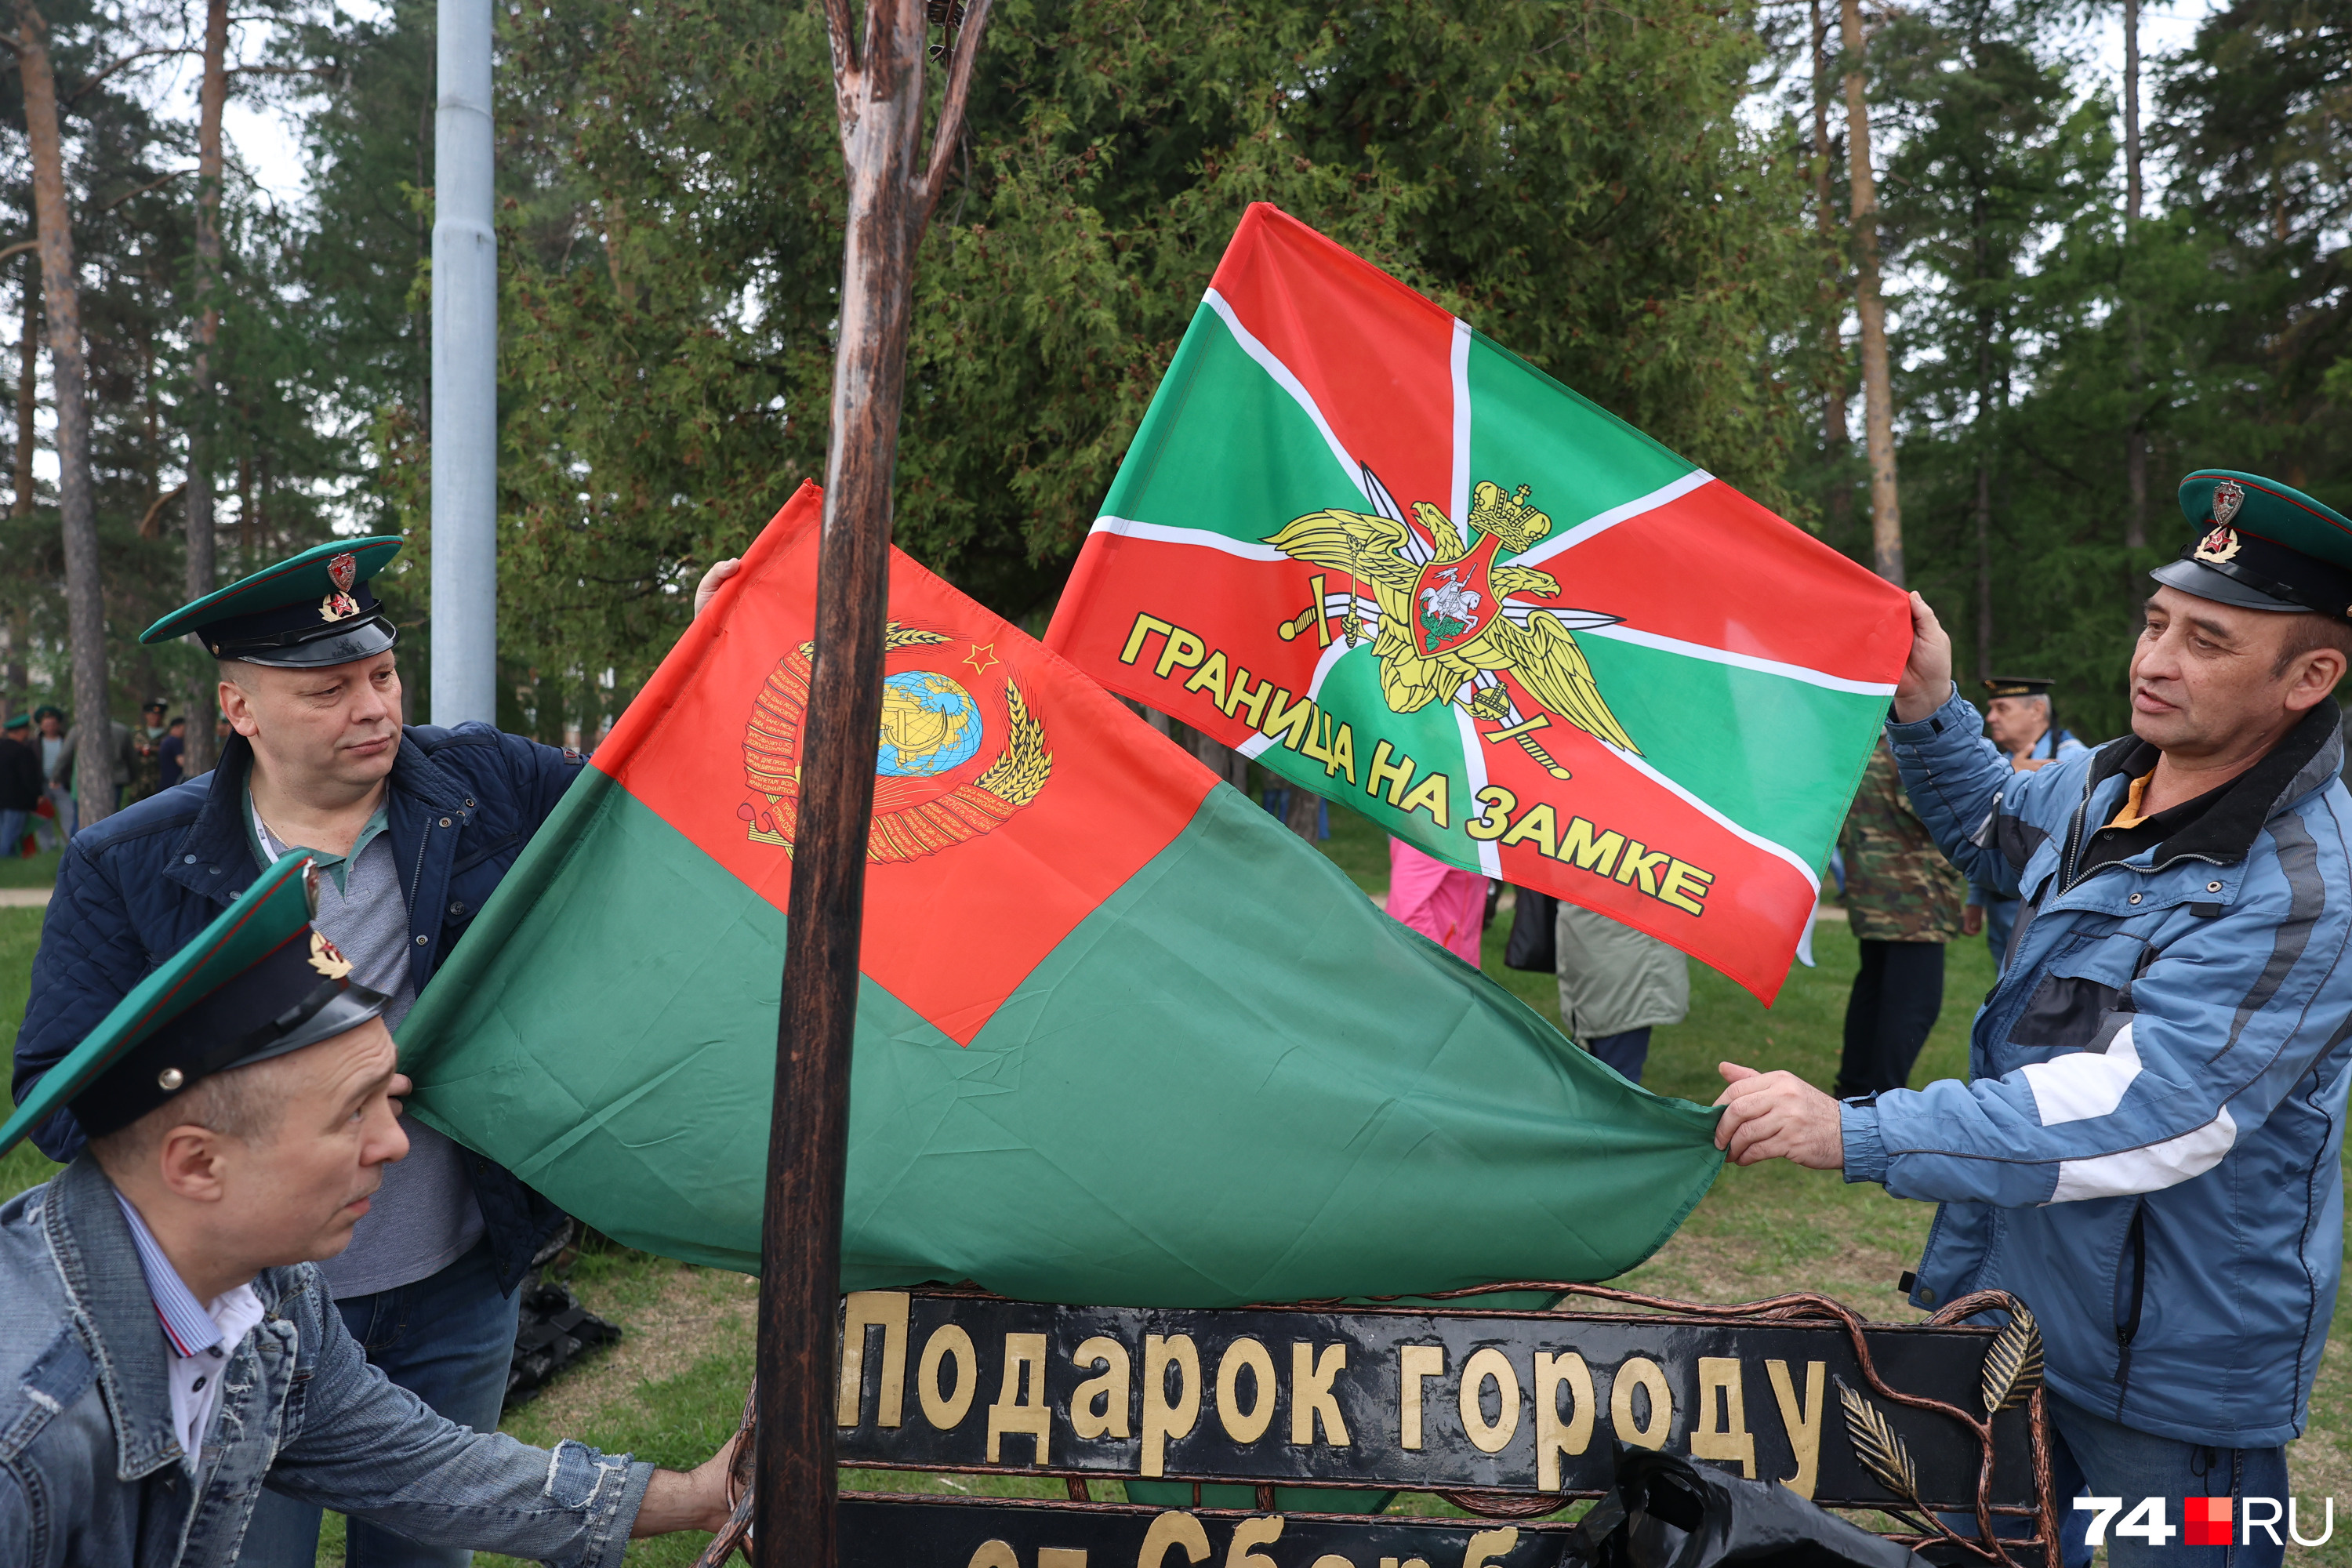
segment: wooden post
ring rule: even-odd
[[[924,137],[926,0],[868,0],[856,47],[848,0],[824,3],[849,194],[812,669],[781,1004],[762,1248],[754,1549],[761,1568],[829,1568],[835,1562],[834,1411],[840,1244],[851,1055],[858,987],[864,879],[877,744],[895,453],[902,399],[915,255],[961,133],[971,68],[990,1],[974,0],[949,54],[948,89],[932,136]]]

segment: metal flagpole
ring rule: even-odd
[[[494,161],[491,112],[491,0],[437,0],[437,75],[431,309],[431,721],[438,726],[496,719],[497,272],[493,210]]]

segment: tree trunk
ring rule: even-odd
[[[1829,378],[1823,388],[1823,447],[1834,472],[1828,491],[1826,511],[1833,539],[1842,539],[1853,510],[1853,486],[1841,470],[1850,453],[1847,366],[1841,324],[1843,280],[1842,268],[1822,280]],[[1828,28],[1820,0],[1811,0],[1814,170],[1816,227],[1833,254],[1837,247],[1837,226],[1832,192],[1833,146],[1830,126],[1831,75],[1827,45]]]
[[[162,500],[159,426],[160,409],[155,380],[155,360],[152,317],[142,319],[137,329],[142,333],[139,354],[142,394],[141,521],[137,531],[142,538],[160,538]],[[159,281],[151,276],[150,284]]]
[[[1880,258],[1877,213],[1864,68],[1864,47],[1860,0],[1842,0],[1842,35],[1846,58],[1844,82],[1848,123],[1848,150],[1857,313],[1860,321],[1866,441],[1870,469],[1874,571],[1899,587],[1906,582],[1892,416],[1891,377],[1884,305],[1880,291]]]
[[[224,162],[222,132],[226,86],[225,56],[228,16],[226,0],[208,0],[200,97],[198,184],[195,222],[196,350],[192,368],[193,391],[185,509],[184,595],[191,602],[212,592],[215,584],[216,523],[210,464],[214,401],[214,359],[218,344],[220,316],[215,294],[221,272],[222,248],[219,222]],[[184,774],[191,778],[215,765],[216,682],[208,668],[191,675],[183,704],[185,714]]]
[[[62,535],[67,571],[74,719],[79,731],[75,770],[80,824],[85,826],[111,814],[114,801],[103,587],[94,513],[84,352],[56,84],[47,47],[49,25],[29,0],[19,0],[17,10],[20,72],[33,169],[37,228],[44,286],[55,401]]]
[[[38,258],[27,255],[27,277],[24,282],[19,373],[16,399],[12,500],[12,515],[19,519],[32,516],[35,501],[33,462],[37,444],[37,367],[39,325]],[[6,714],[22,713],[28,700],[29,679],[25,656],[29,632],[29,617],[21,608],[7,614],[5,663],[0,663],[0,687],[5,687]]]
[[[2137,223],[2142,215],[2143,176],[2139,92],[2140,57],[2139,50],[2139,0],[2123,0],[2124,43],[2124,110],[2126,175],[2126,216],[2127,223]]]
[[[40,293],[38,283],[40,258],[35,255],[26,260],[30,273],[24,285],[19,373],[16,395],[15,461],[13,481],[13,516],[30,517],[35,506],[34,458],[37,443],[37,379]]]
[[[1192,748],[1196,758],[1223,782],[1246,791],[1249,762],[1238,752],[1226,746],[1206,734],[1195,731],[1191,732]]]
[[[956,146],[989,0],[972,0],[962,37],[948,53],[950,81],[926,160],[924,128],[926,12],[925,0],[866,0],[863,44],[854,48],[849,0],[826,0],[825,10],[847,181],[847,216],[809,701],[803,740],[800,831],[793,860],[762,1239],[755,1497],[760,1568],[831,1568],[835,1561],[834,1421],[841,1220],[865,871],[877,745],[893,483],[916,252]]]
[[[256,548],[256,517],[253,496],[252,455],[248,445],[238,454],[236,487],[238,511],[238,569],[241,574],[248,574],[257,569]],[[252,421],[247,417],[241,420],[241,433],[248,437]],[[249,415],[249,410],[240,409],[241,414]]]
[[[1323,817],[1324,798],[1313,792],[1286,782],[1285,825],[1309,844],[1318,842]]]
[[[1993,574],[1991,564],[1992,480],[1999,430],[1998,409],[1995,403],[1994,342],[1998,321],[1990,289],[1993,270],[1990,247],[1989,201],[1982,180],[1979,180],[1971,203],[1972,250],[1979,299],[1975,322],[1977,388],[1973,437],[1976,449],[1974,520],[1978,561],[1978,675],[1989,680],[1993,631]]]
[[[1994,580],[1991,552],[1991,464],[1981,456],[1977,465],[1974,506],[1974,521],[1977,555],[1977,664],[1979,679],[1989,680],[1994,625],[1992,596]]]
[[[412,324],[418,348],[418,364],[426,367],[417,389],[418,430],[428,437],[432,427],[431,351],[433,342],[430,309],[427,303],[412,313]],[[436,75],[429,79],[420,105],[416,145],[415,186],[420,192],[430,185],[432,177],[429,160],[433,154],[435,110],[437,100],[437,52],[430,57]],[[415,225],[418,264],[429,266],[431,255],[431,222],[421,209],[416,215]]]
[[[28,633],[28,616],[22,609],[13,609],[6,613],[5,624],[0,624],[0,707],[5,707],[6,717],[25,714],[29,700],[28,672],[24,654]]]
[[[2140,405],[2145,352],[2145,323],[2137,304],[2126,291],[2129,345],[2126,388],[2133,405],[2131,425],[2126,434],[2127,510],[2126,519],[2126,548],[2144,549],[2147,543],[2148,490],[2146,409]],[[2139,94],[2139,0],[2123,0],[2125,61],[2123,92],[2126,181],[2125,224],[2127,270],[2132,242],[2142,211],[2143,176]]]

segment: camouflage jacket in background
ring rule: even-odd
[[[1839,835],[1845,880],[1844,903],[1853,934],[1860,940],[1946,942],[1959,933],[1967,884],[1937,847],[1906,795],[1891,753],[1883,740],[1873,750],[1861,787]]]

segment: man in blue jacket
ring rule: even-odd
[[[308,849],[325,872],[317,924],[356,963],[359,980],[386,994],[385,1022],[395,1026],[580,770],[582,757],[478,725],[404,728],[394,628],[368,585],[401,548],[397,538],[331,542],[173,611],[142,636],[147,644],[191,635],[221,664],[220,708],[234,731],[215,771],[141,802],[72,838],[50,902],[15,1057],[17,1102],[133,987],[289,849]],[[411,1121],[408,1157],[394,1166],[348,1249],[321,1267],[343,1320],[371,1362],[442,1415],[482,1431],[498,1425],[516,1327],[519,1281],[562,1215],[503,1169]],[[315,1556],[319,1508],[265,1495],[247,1538],[245,1562],[256,1568],[307,1568]],[[352,1521],[352,1553],[373,1565],[462,1566],[467,1552],[415,1545],[370,1522]],[[60,1110],[34,1134],[50,1158],[69,1162],[85,1141],[71,1113]]]
[[[2340,1166],[2352,1034],[2352,799],[2339,779],[2342,747],[2333,691],[2352,653],[2352,521],[2289,488],[2246,473],[2193,473],[2179,494],[2198,537],[2157,579],[2131,665],[2133,734],[2031,773],[2013,773],[1951,685],[1949,639],[1915,594],[1915,646],[1886,730],[1911,798],[1944,851],[1971,879],[2024,900],[2011,963],[1975,1018],[1969,1078],[1840,1103],[1790,1075],[1727,1065],[1718,1142],[1741,1164],[1780,1156],[1942,1205],[1909,1293],[1929,1309],[1975,1289],[2005,1289],[2032,1309],[2044,1333],[2061,1500],[2088,1489],[2071,1517],[2069,1563],[2089,1562],[2085,1528],[2099,1525],[2113,1564],[2271,1564],[2284,1556],[2284,1444],[2302,1431],[2339,1282],[2344,1217]],[[2181,1499],[2229,1499],[2229,1548],[2187,1543]]]

